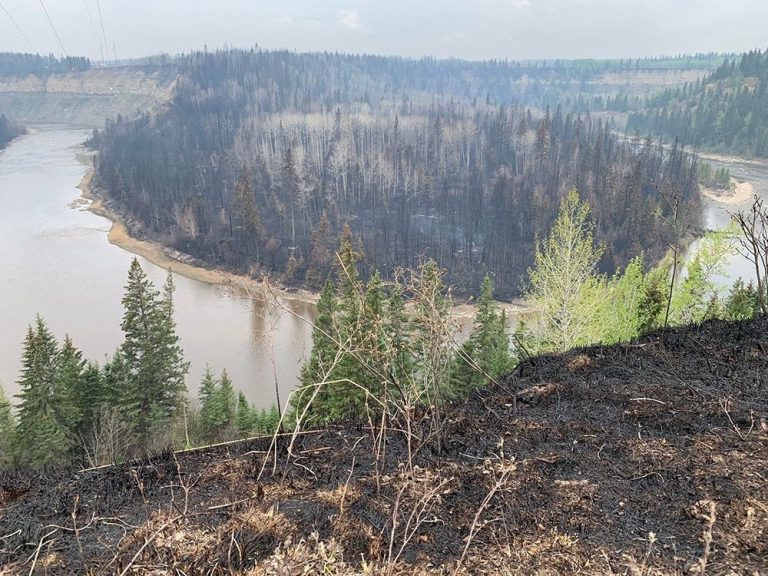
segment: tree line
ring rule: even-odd
[[[103,367],[85,360],[68,336],[59,344],[39,317],[29,329],[24,344],[17,411],[0,394],[0,465],[41,467],[73,462],[95,465],[114,462],[159,450],[192,446],[282,430],[293,431],[340,422],[365,422],[382,433],[406,433],[412,450],[427,442],[441,443],[440,433],[449,403],[464,400],[489,383],[502,383],[519,361],[540,353],[599,343],[629,342],[651,330],[721,318],[740,320],[767,313],[768,235],[768,212],[758,198],[750,209],[734,215],[735,228],[708,233],[688,255],[672,246],[660,263],[651,266],[641,253],[609,275],[599,271],[598,264],[605,246],[594,239],[596,225],[590,205],[573,189],[560,201],[557,218],[548,235],[536,244],[534,263],[526,273],[525,292],[527,310],[510,333],[505,312],[493,298],[493,280],[485,276],[476,304],[471,331],[463,341],[458,338],[452,298],[444,282],[445,271],[429,258],[412,268],[397,270],[390,281],[374,270],[366,281],[360,274],[366,258],[350,227],[344,226],[334,253],[334,263],[318,300],[312,350],[284,412],[254,409],[234,386],[225,369],[218,377],[208,368],[200,384],[196,405],[187,398],[184,380],[187,369],[173,323],[173,282],[170,274],[161,292],[155,289],[135,259],[130,267],[123,303],[123,343]],[[739,248],[755,266],[756,284],[737,281],[728,289],[719,283],[725,257]]]
[[[697,147],[747,156],[768,157],[768,51],[755,50],[743,54],[738,58],[727,60],[702,81],[675,89],[669,89],[648,100],[644,110],[630,114],[627,124],[628,132],[651,133],[679,139],[684,143]]]
[[[57,58],[52,54],[45,56],[39,54],[23,53],[13,53],[1,52],[0,57],[0,77],[24,77],[34,75],[43,78],[51,74],[85,71],[91,69],[91,63],[88,58],[76,56],[66,56]]]
[[[545,108],[539,115],[513,102],[518,95],[508,82],[512,64],[444,61],[257,51],[227,51],[183,56],[174,96],[166,107],[131,120],[119,117],[93,136],[92,145],[98,148],[95,183],[102,187],[114,206],[126,216],[134,234],[149,235],[209,263],[257,275],[278,274],[285,282],[320,289],[331,267],[333,241],[347,223],[361,240],[368,264],[390,280],[396,268],[413,266],[423,257],[435,258],[455,292],[477,294],[486,275],[493,277],[499,297],[519,295],[520,281],[531,263],[536,238],[544,237],[555,219],[560,200],[574,184],[594,208],[597,238],[607,244],[600,265],[603,271],[613,270],[644,250],[650,262],[663,257],[667,222],[676,206],[694,222],[700,209],[696,185],[697,164],[677,147],[666,151],[648,141],[635,144],[618,140],[607,125],[594,117]]]
[[[125,339],[108,361],[101,365],[85,359],[68,335],[59,343],[40,316],[29,328],[23,346],[16,411],[0,389],[0,467],[24,467],[41,468],[75,462],[93,466],[115,462],[149,453],[273,431],[278,419],[274,410],[258,410],[249,404],[242,393],[237,394],[225,370],[218,378],[208,369],[201,385],[197,405],[187,398],[185,379],[188,369],[173,321],[173,280],[170,271],[163,289],[158,291],[146,275],[135,258],[130,268],[122,302],[124,310],[121,326]]]

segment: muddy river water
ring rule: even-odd
[[[17,393],[22,343],[28,326],[39,313],[59,340],[68,333],[87,358],[103,362],[121,342],[122,297],[132,254],[108,242],[107,235],[112,223],[76,204],[81,194],[77,188],[88,167],[76,157],[88,131],[45,127],[34,134],[17,139],[0,154],[0,381],[9,397]],[[294,386],[302,360],[310,352],[313,305],[300,300],[282,299],[280,306],[246,298],[230,289],[176,275],[175,315],[182,346],[191,365],[187,386],[193,394],[208,363],[217,373],[226,367],[234,382],[257,405],[266,407],[275,402],[275,372],[280,383],[283,403]],[[141,258],[141,265],[155,284],[162,286],[166,271]]]

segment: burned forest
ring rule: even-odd
[[[643,251],[651,263],[660,260],[668,246],[671,220],[695,230],[700,217],[695,161],[676,147],[664,150],[649,139],[628,143],[615,136],[608,121],[542,105],[544,97],[514,81],[531,72],[508,64],[235,50],[197,53],[179,59],[179,76],[170,103],[132,119],[119,117],[93,136],[91,144],[99,150],[95,182],[136,235],[153,238],[213,265],[259,276],[270,274],[288,283],[318,289],[331,271],[333,248],[345,223],[350,226],[365,255],[365,263],[388,279],[397,268],[413,266],[432,257],[447,271],[446,281],[460,294],[478,293],[484,275],[493,276],[499,297],[519,295],[521,280],[532,263],[536,240],[546,236],[566,192],[574,187],[592,207],[597,240],[607,246],[599,267],[609,274]]]

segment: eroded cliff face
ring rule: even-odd
[[[106,118],[121,115],[130,116],[166,101],[170,98],[176,76],[175,70],[169,67],[163,68],[120,67],[114,68],[93,69],[88,71],[63,74],[55,74],[45,77],[31,75],[23,78],[0,78],[0,111],[22,123],[40,123],[71,124],[98,127],[103,126]]]

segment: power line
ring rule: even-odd
[[[98,33],[96,29],[92,15],[88,1],[89,0],[83,0],[84,2],[87,15],[90,26],[91,31],[94,38],[101,46],[101,41],[100,41]],[[103,59],[103,49],[102,51],[102,61]]]
[[[105,31],[102,13],[99,0],[96,0],[96,2],[99,18],[102,34],[103,40],[103,44],[106,49],[107,53],[107,58],[109,54],[107,39]],[[104,60],[103,53],[102,51],[102,60]]]
[[[66,51],[59,35],[53,23],[43,2],[43,0],[38,0],[52,29],[55,36],[60,46],[65,57],[68,57],[67,51]]]
[[[33,53],[38,53],[38,52],[34,45],[26,35],[15,20],[10,13],[2,3],[0,3],[0,7],[5,13],[16,29],[29,45]]]

